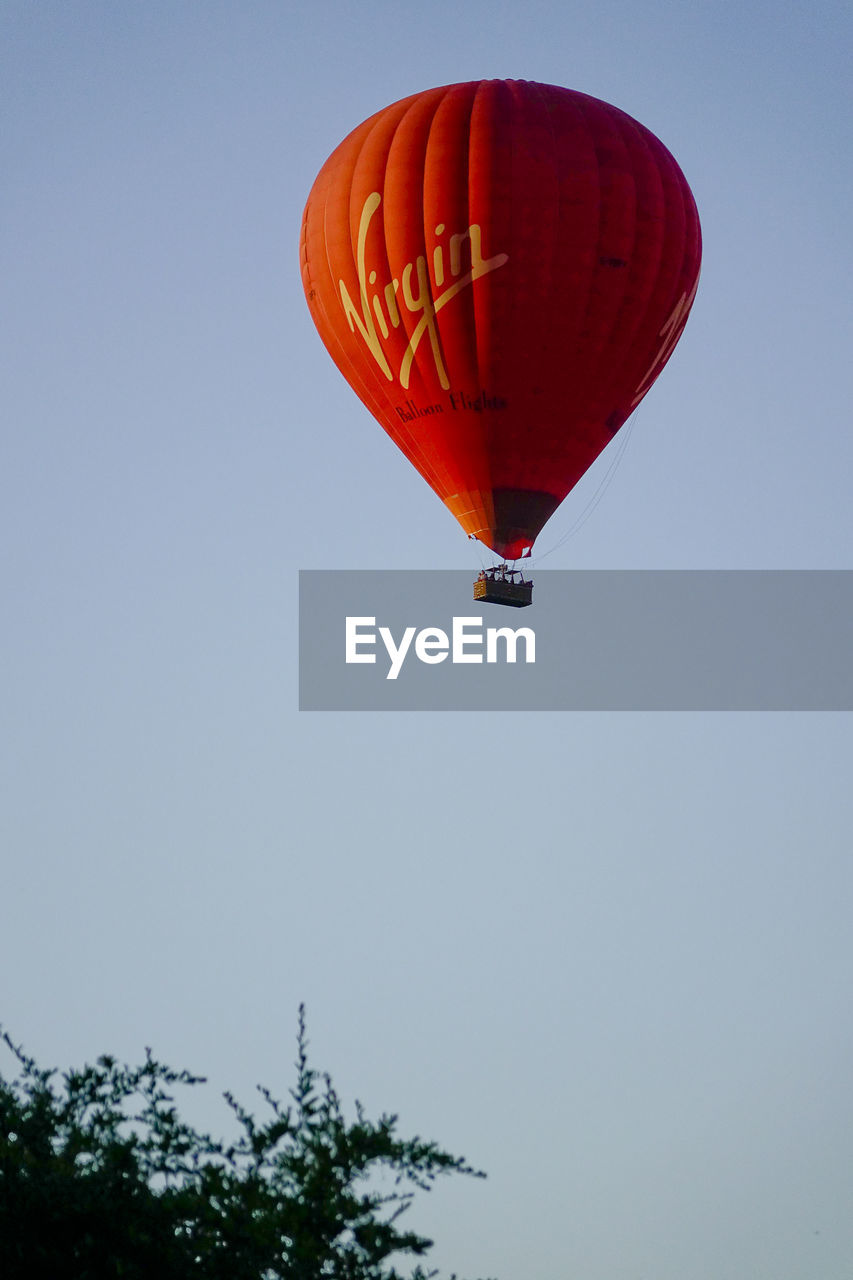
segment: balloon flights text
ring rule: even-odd
[[[696,206],[684,175],[668,150],[648,129],[614,106],[573,90],[523,81],[476,81],[427,90],[390,105],[359,125],[323,164],[306,203],[301,236],[301,268],[308,305],[323,342],[355,392],[468,533],[508,562],[527,556],[545,523],[646,395],[674,351],[697,293],[702,236]]]

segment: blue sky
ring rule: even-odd
[[[478,568],[464,534],[339,378],[313,329],[301,291],[296,250],[302,205],[318,168],[340,139],[371,112],[417,89],[464,79],[511,76],[567,85],[614,102],[655,131],[677,157],[697,197],[706,247],[695,310],[674,358],[640,409],[624,458],[591,518],[544,562],[548,568],[852,568],[850,51],[853,21],[842,4],[520,4],[56,3],[5,3],[1,16],[4,199],[0,216],[3,595],[0,1018],[38,1057],[65,1065],[107,1049],[134,1058],[150,1043],[163,1058],[210,1074],[204,1122],[228,1123],[214,1091],[289,1083],[297,1002],[307,1001],[314,1055],[344,1092],[467,1155],[490,1179],[435,1191],[412,1220],[436,1237],[435,1261],[448,1271],[529,1280],[846,1280],[853,1243],[851,1215],[851,717],[844,715],[298,714],[296,710],[296,573],[301,568]],[[539,538],[545,552],[573,525],[607,468],[606,455]]]

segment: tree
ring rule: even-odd
[[[230,1094],[224,1095],[238,1123],[238,1136],[230,1144],[200,1132],[181,1119],[173,1098],[175,1086],[197,1086],[205,1079],[161,1064],[147,1050],[144,1064],[132,1068],[103,1055],[95,1065],[65,1072],[57,1084],[57,1070],[41,1069],[4,1031],[1,1037],[17,1061],[17,1077],[9,1082],[0,1074],[0,1272],[6,1280],[113,1280],[360,1280],[404,1280],[394,1263],[395,1255],[426,1256],[433,1241],[400,1226],[418,1189],[428,1190],[439,1175],[453,1173],[484,1177],[466,1162],[417,1137],[405,1141],[396,1136],[397,1115],[369,1120],[358,1103],[354,1122],[347,1123],[330,1077],[308,1065],[304,1008],[300,1006],[296,1083],[285,1106],[260,1086],[267,1118],[259,1121]],[[408,1275],[413,1280],[434,1276],[418,1263]]]

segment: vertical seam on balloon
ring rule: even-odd
[[[690,235],[692,222],[698,227],[698,216],[692,194],[676,161],[667,150],[668,161],[680,179],[677,184],[681,209],[683,231],[681,260],[676,278],[676,301],[681,298],[682,293],[686,293],[684,282],[685,273],[691,253]],[[658,375],[669,361],[678,343],[689,316],[689,310],[680,325],[677,338],[670,347],[658,369]],[[698,287],[698,272],[694,284]],[[692,298],[689,305],[692,309]]]
[[[336,338],[339,351],[348,371],[345,376],[369,411],[382,426],[381,414],[387,394],[380,395],[375,388],[376,384],[366,379],[341,342]],[[345,186],[348,207],[352,198],[353,178],[364,148],[374,129],[379,126],[382,113],[378,113],[371,128],[366,130],[350,163]],[[324,230],[323,243],[332,296],[338,296],[338,281],[328,251],[328,237],[326,233],[326,226],[329,207],[328,190],[323,205]],[[349,238],[351,255],[353,250],[352,241],[352,233],[350,228]],[[336,325],[330,325],[331,332],[336,335]],[[348,216],[348,222],[351,228],[351,220]]]
[[[371,406],[379,406],[381,402],[368,381],[363,377],[336,335],[336,326],[329,322],[328,311],[320,298],[320,307],[327,322],[329,329],[335,336],[339,353],[350,373],[344,375],[354,388],[364,404],[376,416]],[[327,228],[329,202],[327,186],[322,208],[323,220],[323,248],[328,276],[331,283],[331,294],[337,297],[338,285],[332,263],[329,256]],[[360,147],[352,161],[346,185],[348,202],[351,195],[353,173],[362,148]]]
[[[329,320],[328,313],[320,293],[316,292],[316,304],[326,322],[326,326],[335,341],[335,362],[369,412],[376,416],[373,407],[380,403],[369,384],[362,376],[338,338],[335,327]],[[323,231],[323,251],[327,272],[334,291],[335,287],[334,273],[328,251],[328,239],[326,233],[327,214],[329,203],[327,194],[322,203]],[[306,264],[310,261],[307,254],[307,235],[306,238]],[[308,205],[306,205],[306,233],[307,231],[307,213]],[[348,372],[344,374],[342,363]]]
[[[558,147],[552,112],[550,111],[551,93],[550,88],[530,81],[528,86],[543,108],[551,143],[551,164],[556,192],[556,202],[555,215],[551,222],[551,240],[549,250],[549,264],[546,272],[547,288],[545,299],[545,313],[550,316],[553,312],[556,255],[563,210],[562,204],[563,196],[562,183],[557,165]],[[541,489],[544,483],[537,477],[536,483]]]
[[[452,312],[445,313],[441,308],[435,311],[435,322],[442,361],[449,377],[445,329]],[[425,156],[429,151],[438,112],[447,100],[449,93],[466,88],[464,84],[448,85],[432,116],[428,133]],[[423,185],[421,208],[424,248],[427,253],[427,212],[426,205],[427,185],[425,180]],[[455,312],[461,306],[469,310],[470,304],[469,291],[464,290],[453,300]],[[468,178],[469,168],[466,150],[466,163],[463,186],[465,200],[466,214],[468,209]],[[433,281],[433,273],[428,266],[428,277],[430,288],[430,298],[434,308],[437,298]],[[470,138],[470,122],[471,104],[469,104],[467,133]]]
[[[490,505],[490,512],[484,511],[484,516],[491,521],[490,530],[494,528],[494,479],[491,453],[488,436],[488,419],[484,408],[481,429],[481,444],[483,467],[483,477],[486,482],[486,491],[480,490],[480,501],[484,502],[487,494]],[[466,177],[465,188],[466,224],[470,225],[472,216],[471,177],[472,170],[471,159],[472,148],[474,144],[473,127],[474,108],[478,100],[483,101],[486,81],[479,81],[471,102],[466,153]],[[471,319],[473,348],[479,386],[485,386],[485,371],[481,362],[481,343],[482,331],[478,321],[478,295],[472,290],[471,297],[468,301]]]
[[[623,143],[628,160],[628,167],[634,186],[635,201],[634,207],[631,256],[636,252],[638,240],[641,188],[639,178],[638,147],[648,160],[659,182],[660,178],[659,169],[644,130],[627,114],[617,111],[612,117]],[[625,280],[622,297],[614,318],[610,334],[598,358],[595,372],[591,378],[591,383],[600,382],[600,374],[615,357],[630,350],[631,341],[642,325],[648,305],[638,314],[627,337],[622,337],[617,343],[616,339],[630,299],[632,278],[629,267]],[[659,274],[665,236],[661,235],[652,281],[650,300]],[[618,368],[614,373],[614,382],[620,382]]]
[[[685,260],[691,249],[696,259],[696,270],[695,287],[698,287],[698,283],[701,273],[702,239],[701,224],[692,190],[683,175],[682,192],[686,217],[692,231],[692,245],[685,235]],[[684,262],[682,262],[682,275],[684,271]]]
[[[606,369],[608,353],[611,349],[613,337],[617,330],[625,305],[629,279],[629,274],[620,272],[620,280],[621,290],[611,317],[609,330],[589,372],[590,408],[597,413],[600,406],[595,403],[594,388],[600,384],[602,370]],[[623,151],[625,162],[625,171],[630,178],[633,195],[630,229],[631,246],[629,252],[628,263],[633,256],[637,241],[638,185],[631,149],[623,127],[624,117],[620,111],[612,109],[608,112],[608,119]],[[599,257],[598,266],[604,265]]]
[[[634,336],[640,332],[646,321],[660,281],[664,261],[667,238],[667,225],[668,215],[665,183],[661,165],[661,143],[638,124],[636,132],[638,138],[648,156],[660,188],[661,200],[661,232],[659,238],[654,275],[643,312],[639,317],[634,329]]]
[[[591,313],[593,287],[595,281],[598,250],[601,241],[603,208],[600,151],[598,143],[585,108],[589,96],[579,93],[575,99],[596,160],[595,170],[597,186],[597,230],[595,240],[595,256],[587,284],[587,293],[584,311],[579,318],[576,349],[581,346]],[[584,391],[588,381],[584,377]],[[576,400],[582,400],[579,395]]]
[[[557,168],[558,148],[550,96],[546,97],[541,91],[543,86],[533,85],[545,107],[549,134],[551,141],[551,156],[552,166],[555,176],[555,184],[557,196],[555,217],[552,224],[553,228],[548,276],[550,284],[549,293],[549,305],[553,296],[553,289],[555,273],[554,266],[556,259],[557,246],[563,211],[563,195],[562,184]]]
[[[417,435],[401,422],[397,428],[398,436],[406,441],[406,453],[433,489],[441,485],[441,475],[425,451]],[[390,281],[391,271],[387,251],[386,218],[387,202],[386,190],[387,159],[398,131],[411,112],[417,109],[419,96],[412,99],[410,106],[405,110],[396,123],[387,144],[386,165],[382,172],[381,182],[382,212],[382,259]],[[389,388],[383,388],[386,409],[391,417],[394,409],[393,397]],[[354,174],[359,159],[374,131],[370,130],[366,135],[359,150],[353,169]],[[380,126],[383,112],[375,125]]]
[[[389,143],[389,157],[394,145],[399,131],[409,119],[410,115],[417,112],[424,107],[424,95],[420,94],[412,103],[411,108],[402,115],[396,125]],[[382,203],[383,247],[387,246],[388,234],[388,189],[386,168],[383,178]],[[407,322],[410,318],[409,310],[401,308],[401,321],[405,334],[411,338],[417,327],[416,323],[409,328]],[[425,244],[423,209],[423,178],[421,175],[421,184],[420,213],[419,217],[421,234],[421,238]],[[430,124],[445,91],[443,87],[435,91],[443,95],[435,100],[429,120]],[[408,373],[414,370],[418,377],[422,377],[419,361],[413,357]],[[390,279],[392,274],[390,260],[385,252],[385,262]],[[430,301],[432,301],[432,293],[430,288]],[[403,390],[412,390],[406,386]]]
[[[666,169],[670,181],[666,185],[677,189],[678,211],[681,230],[681,252],[677,266],[672,271],[668,292],[663,302],[664,327],[656,332],[656,338],[667,337],[663,347],[659,349],[650,368],[639,384],[633,407],[639,404],[651,388],[671,357],[686,323],[687,315],[683,315],[677,327],[674,341],[670,330],[675,312],[687,295],[686,285],[691,277],[684,277],[694,256],[699,267],[698,251],[701,244],[701,231],[694,199],[685,178],[673,156],[661,143],[661,166]],[[698,284],[698,269],[690,284],[693,294]],[[668,216],[672,217],[672,200]]]
[[[492,479],[488,432],[488,412],[484,407],[476,421],[466,423],[468,433],[475,432],[475,461],[472,472],[479,487],[475,490],[465,489],[471,503],[479,502],[482,518],[490,528],[493,522]],[[472,158],[474,143],[473,123],[475,106],[482,95],[485,81],[479,80],[458,87],[473,88],[467,107],[467,115],[463,124],[460,118],[461,140],[464,144],[464,172],[460,176],[458,195],[463,216],[459,232],[467,231],[473,223],[472,178]],[[472,287],[461,291],[456,300],[464,310],[464,319],[457,317],[457,327],[468,332],[466,359],[469,368],[476,371],[477,387],[485,386],[480,358],[481,327],[478,322],[478,302],[482,295],[473,279]]]
[[[663,159],[672,179],[677,179],[672,182],[678,193],[678,205],[682,230],[680,262],[673,278],[673,302],[677,304],[682,291],[682,282],[688,257],[688,211],[685,196],[685,181],[674,158],[664,147],[663,152]],[[647,389],[650,390],[655,381],[673,353],[676,343],[673,343],[664,360],[657,368]],[[673,303],[668,300],[666,310],[668,317]]]
[[[627,166],[633,188],[633,209],[631,231],[631,246],[629,252],[628,264],[634,258],[638,240],[639,205],[640,195],[635,155],[632,150],[633,135],[629,123],[629,118],[621,112],[614,112],[611,116],[623,146],[627,160]],[[618,331],[630,293],[629,287],[631,279],[629,266],[622,283],[622,293],[613,319],[611,331],[598,358],[598,370],[606,366],[608,352],[612,352],[612,340]]]
[[[436,480],[435,487],[440,496],[452,493],[455,486],[455,481],[447,467],[438,456],[432,470]],[[424,157],[428,147],[430,134],[436,114],[448,91],[456,86],[441,86],[440,94],[434,101],[427,129],[427,137],[424,146]],[[421,237],[425,255],[427,243],[424,194],[425,188],[423,173],[421,173],[421,188],[419,205]],[[446,368],[445,355],[437,322],[434,331],[440,348],[438,353]],[[420,378],[424,376],[420,366],[420,356],[415,353],[411,366],[417,373]],[[429,269],[427,267],[427,279],[429,287],[430,304],[434,304],[434,297]],[[398,129],[406,117],[402,117],[398,124]],[[383,218],[387,209],[387,202],[384,207]],[[413,109],[418,105],[414,102]],[[422,344],[419,350],[424,349]]]
[[[577,91],[556,89],[554,103],[560,117],[557,135],[559,186],[561,202],[564,182],[571,186],[579,182],[575,197],[570,204],[560,203],[561,219],[558,228],[558,242],[562,245],[565,240],[574,247],[576,240],[566,240],[570,228],[563,225],[564,218],[579,218],[584,228],[584,240],[589,235],[597,246],[601,234],[602,208],[600,167],[594,131],[584,107],[589,102],[599,107],[599,101]],[[591,315],[591,294],[595,273],[595,258],[593,254],[584,278],[578,274],[577,285],[572,294],[578,304],[570,310],[570,324],[561,325],[559,342],[554,343],[555,359],[563,361],[566,391],[574,404],[574,391],[583,383],[583,334]],[[565,165],[564,146],[567,126],[584,139],[585,156],[583,166],[576,170],[574,163],[579,142],[575,144]],[[566,488],[560,487],[561,500],[570,491],[576,481],[576,477]],[[574,249],[571,255],[575,268],[580,264]]]
[[[409,457],[413,455],[421,459],[421,464],[419,468],[431,487],[435,488],[441,484],[441,477],[426,453],[417,435],[401,422],[398,431],[408,442]],[[382,257],[389,282],[393,278],[387,250],[387,156],[386,165],[382,173],[382,238]],[[417,110],[420,95],[412,99],[410,106],[399,118],[389,139],[387,155],[391,153],[395,139],[400,128],[411,112]],[[389,394],[388,399],[390,408],[394,408]]]

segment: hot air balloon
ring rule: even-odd
[[[692,193],[673,156],[649,130],[615,106],[574,90],[526,81],[491,80],[449,85],[414,94],[374,114],[349,134],[321,168],[307,200],[301,232],[301,275],[312,318],[332,358],[365,405],[455,516],[462,528],[508,562],[527,556],[542,527],[645,396],[674,351],[696,295],[701,257],[701,227]]]

